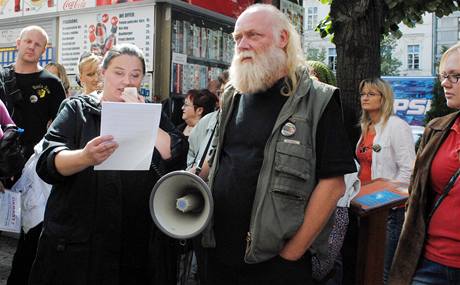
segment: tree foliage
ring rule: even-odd
[[[307,50],[307,60],[310,60],[324,62],[326,59],[326,50],[323,46],[323,48],[316,48],[308,47]]]
[[[398,24],[403,23],[410,27],[422,21],[422,17],[425,12],[431,12],[440,17],[450,14],[458,9],[460,0],[318,0],[325,4],[330,4],[330,13],[320,24],[317,29],[323,37],[331,35],[337,51],[337,61],[336,74],[338,85],[342,92],[342,101],[358,114],[359,110],[358,85],[362,79],[370,77],[377,77],[381,75],[380,65],[381,61],[380,44],[383,35],[391,33],[398,38],[401,34]]]
[[[308,63],[307,64],[311,69],[311,75],[313,75],[321,82],[331,85],[336,86],[336,79],[334,74],[328,67],[328,66],[321,61],[310,60],[306,62]]]
[[[381,58],[381,76],[399,76],[399,69],[403,63],[401,61],[393,56],[396,44],[396,37],[389,35],[385,35],[382,40],[380,48]]]
[[[414,27],[417,23],[421,23],[423,14],[427,12],[434,13],[438,17],[446,16],[459,9],[460,4],[460,0],[373,0],[361,0],[359,5],[355,5],[350,9],[336,11],[336,13],[331,13],[319,24],[318,29],[322,37],[329,35],[334,35],[337,26],[352,20],[356,18],[364,16],[374,1],[383,2],[383,11],[384,16],[381,28],[381,33],[386,34],[391,33],[397,37],[401,36],[398,24],[403,23],[409,27]],[[318,0],[324,4],[328,4],[332,6],[334,2],[347,2],[342,0]]]

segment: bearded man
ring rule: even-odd
[[[327,242],[332,222],[331,216],[345,188],[343,175],[356,171],[342,120],[338,90],[334,87],[311,80],[301,52],[299,36],[285,15],[273,6],[264,4],[255,4],[246,9],[237,20],[234,31],[235,53],[230,69],[230,81],[224,92],[219,127],[214,141],[217,147],[210,172],[209,179],[215,205],[213,223],[203,234],[201,241],[206,253],[203,271],[204,284],[312,284],[311,261],[313,257],[321,262],[327,254]]]

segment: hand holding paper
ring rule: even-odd
[[[83,152],[88,160],[89,165],[98,165],[104,161],[117,149],[118,145],[113,139],[113,137],[109,135],[99,136],[93,139],[87,143],[83,151]]]
[[[95,170],[149,170],[158,130],[161,113],[161,104],[141,104],[106,102],[102,102],[101,129],[101,136],[106,135],[113,135],[114,141],[118,144],[118,148],[104,161],[100,164],[94,167]]]

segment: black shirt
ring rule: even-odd
[[[218,169],[215,177],[213,189],[214,203],[214,229],[216,241],[216,256],[222,262],[229,265],[239,265],[244,263],[245,241],[249,226],[253,202],[259,174],[264,157],[264,149],[280,111],[288,97],[280,95],[281,82],[278,82],[275,86],[263,93],[241,95],[235,102],[235,107],[227,126]],[[319,122],[317,134],[316,150],[317,164],[317,179],[337,176],[356,171],[346,133],[344,131],[339,104],[332,98],[324,112]]]
[[[60,105],[65,98],[65,91],[60,81],[55,76],[44,70],[35,73],[25,74],[15,73],[17,86],[20,90],[23,98],[15,103],[12,102],[13,98],[7,97],[10,103],[9,106],[11,116],[16,125],[24,129],[22,141],[25,151],[26,158],[30,157],[33,152],[33,148],[43,137],[47,130],[47,123],[55,118]]]

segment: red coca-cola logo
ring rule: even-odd
[[[86,0],[65,0],[63,4],[63,10],[67,10],[80,9],[85,8],[87,4]]]

